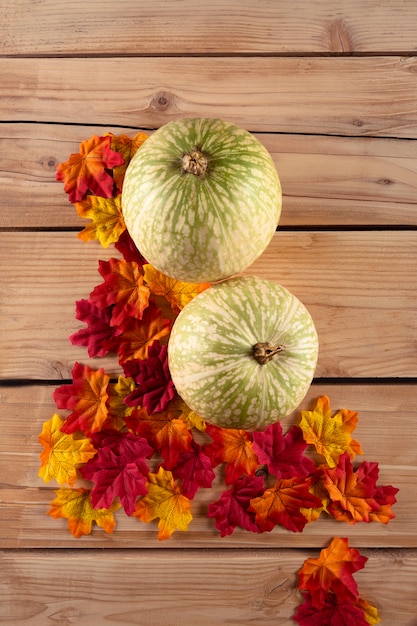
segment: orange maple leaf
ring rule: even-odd
[[[149,473],[148,480],[146,485],[148,492],[137,504],[136,509],[132,515],[147,523],[159,517],[158,529],[159,527],[158,539],[163,540],[169,538],[176,529],[187,531],[188,526],[192,519],[192,515],[190,511],[190,500],[180,492],[180,488],[176,485],[171,472],[160,467],[157,473]]]
[[[120,375],[117,383],[110,383],[108,387],[108,418],[102,428],[104,429],[108,428],[116,430],[121,430],[125,425],[125,418],[131,414],[134,408],[127,406],[124,402],[124,398],[134,390],[135,386],[134,380]]]
[[[148,356],[148,351],[150,346],[154,341],[159,340],[169,334],[170,330],[170,321],[162,318],[162,314],[159,308],[151,302],[144,312],[141,320],[134,317],[128,317],[122,321],[119,327],[121,331],[119,353],[119,359],[121,363],[125,362],[132,359],[146,359]]]
[[[258,458],[253,449],[252,437],[247,431],[240,429],[226,429],[220,428],[211,424],[207,424],[206,432],[214,441],[208,444],[204,448],[204,453],[211,459],[213,467],[221,463],[226,463],[225,481],[229,485],[239,478],[244,474],[250,476],[254,475],[256,470],[259,466]]]
[[[56,412],[49,421],[44,423],[42,431],[39,437],[39,441],[43,447],[40,457],[41,459],[41,465],[38,475],[47,483],[53,478],[60,484],[66,483],[71,486],[74,484],[77,478],[77,465],[87,463],[88,460],[94,457],[96,451],[89,439],[85,438],[76,438],[71,434],[67,435],[60,430],[64,422]]]
[[[153,294],[157,296],[163,296],[170,304],[173,311],[177,313],[188,303],[200,293],[208,288],[211,284],[207,283],[200,284],[183,282],[167,276],[149,264],[143,265],[145,280]]]
[[[95,135],[80,143],[80,153],[71,155],[67,161],[59,164],[57,168],[56,179],[64,182],[64,190],[69,196],[69,200],[73,203],[81,201],[87,192],[91,191],[95,196],[112,197],[114,186],[114,180],[106,170],[123,164],[123,156],[110,148],[111,138],[108,136],[102,137]]]
[[[303,432],[304,440],[308,443],[314,445],[317,452],[324,456],[329,467],[336,467],[339,458],[344,452],[348,452],[351,459],[357,454],[362,454],[362,450],[359,443],[351,438],[351,434],[355,428],[358,420],[357,413],[346,409],[339,410],[332,418],[331,412],[330,401],[327,396],[321,396],[317,401],[313,411],[301,411],[301,419],[300,426]]]
[[[90,499],[90,491],[83,488],[76,489],[66,488],[62,488],[55,491],[56,497],[51,503],[51,507],[47,514],[56,519],[61,518],[68,519],[68,527],[71,533],[77,538],[91,533],[93,521],[108,533],[112,533],[116,525],[113,513],[122,506],[118,502],[114,502],[109,509],[93,509]]]
[[[149,136],[143,132],[139,132],[132,138],[125,134],[116,135],[108,134],[111,138],[111,149],[121,154],[124,160],[124,163],[114,168],[113,177],[119,190],[121,190],[126,170],[132,158],[141,145]]]
[[[104,248],[108,248],[109,244],[117,242],[126,228],[121,209],[121,196],[106,198],[98,196],[89,195],[83,200],[74,204],[78,215],[82,218],[93,220],[78,234],[78,238],[84,241],[98,240]]]
[[[307,558],[299,574],[300,583],[299,589],[310,592],[313,605],[318,608],[322,608],[330,590],[346,600],[354,602],[358,600],[358,588],[352,574],[365,566],[367,558],[360,555],[359,551],[353,548],[349,548],[347,539],[335,537],[327,548],[322,550],[318,558]]]

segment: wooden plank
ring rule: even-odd
[[[34,3],[29,0],[20,0],[2,6],[2,40],[0,44],[0,53],[4,55],[61,55],[122,54],[265,54],[402,52],[416,50],[415,27],[417,17],[416,4],[411,0],[393,3],[388,0],[350,0],[349,4],[341,0],[316,0],[313,4],[308,0],[300,0],[296,3],[285,0],[259,0],[255,8],[250,0],[233,0],[225,5],[222,0],[213,0],[209,3],[198,0],[192,2],[155,0],[151,4],[143,0],[125,0],[116,16],[114,3],[109,0],[73,1],[70,10],[64,0],[42,0]]]
[[[0,120],[9,122],[17,120],[62,123],[74,123],[74,111],[77,124],[118,125],[149,128],[155,128],[170,120],[188,116],[218,117],[231,120],[252,131],[363,136],[369,135],[412,138],[417,138],[417,119],[414,106],[417,100],[416,58],[391,56],[362,58],[352,57],[297,58],[219,57],[201,59],[192,57],[98,58],[0,58],[2,85],[0,97]]]
[[[333,536],[349,536],[356,545],[366,547],[417,547],[415,520],[417,516],[417,504],[414,494],[417,477],[417,466],[415,404],[416,386],[411,384],[369,385],[360,384],[338,385],[314,384],[299,408],[282,422],[284,431],[299,420],[301,409],[311,409],[320,395],[329,395],[334,412],[343,407],[358,411],[359,421],[354,436],[361,443],[364,454],[355,458],[355,465],[365,460],[379,463],[380,470],[378,485],[391,484],[400,489],[393,510],[396,516],[387,526],[379,523],[349,525],[324,517],[306,527],[302,533],[292,533],[278,527],[272,533],[256,534],[237,529],[229,537],[221,538],[212,521],[206,517],[207,507],[226,489],[220,471],[211,490],[201,489],[192,503],[193,520],[187,532],[176,532],[167,542],[158,542],[156,523],[142,524],[133,518],[127,518],[122,510],[116,513],[117,527],[112,536],[95,527],[92,534],[77,541],[69,534],[66,520],[54,520],[46,515],[57,484],[46,484],[38,477],[40,446],[38,438],[43,422],[48,421],[56,409],[52,399],[53,386],[0,387],[0,404],[2,408],[2,437],[0,441],[0,474],[2,478],[0,492],[0,515],[3,522],[0,529],[0,547],[101,547],[111,548],[124,547],[214,547],[225,548],[248,547],[321,547]],[[308,454],[314,459],[313,452],[309,449]]]
[[[294,625],[293,616],[303,599],[298,589],[298,573],[305,559],[318,556],[318,552],[305,550],[237,551],[231,553],[218,551],[128,551],[83,553],[67,550],[64,558],[60,551],[30,552],[5,552],[1,553],[2,610],[3,620],[24,626],[36,626],[50,622],[89,626],[93,623],[98,626],[140,623],[149,626],[196,626],[255,624],[259,626]],[[361,596],[377,608],[383,625],[414,626],[417,604],[415,589],[417,582],[417,552],[362,551],[368,559],[364,568],[354,575]]]
[[[413,143],[403,139],[327,137],[308,135],[266,134],[261,132],[258,137],[271,153],[279,173],[283,190],[283,210],[280,225],[293,226],[417,225],[417,157]],[[0,227],[81,227],[86,223],[79,218],[63,190],[63,185],[55,180],[56,165],[69,159],[70,154],[79,151],[79,143],[93,135],[108,132],[133,136],[136,131],[131,128],[109,128],[38,124],[4,124],[0,128],[0,196],[3,200],[0,215]]]
[[[278,231],[267,250],[246,272],[274,280],[284,285],[302,300],[310,310],[317,327],[321,345],[317,373],[318,377],[411,377],[417,375],[417,356],[415,348],[417,333],[415,276],[417,271],[416,243],[414,231],[360,232],[292,232]],[[98,362],[87,359],[85,349],[69,345],[68,336],[84,325],[74,319],[75,301],[86,297],[102,279],[97,271],[98,259],[107,259],[115,254],[111,247],[104,251],[95,241],[88,244],[78,241],[74,233],[0,233],[0,259],[3,294],[0,304],[0,314],[3,324],[0,340],[0,378],[68,379],[75,360],[82,360],[97,368]],[[121,370],[113,359],[105,358],[98,361],[113,374]]]

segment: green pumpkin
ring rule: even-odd
[[[132,159],[127,169],[122,192],[122,209],[127,229],[138,249],[149,263],[168,276],[187,282],[214,282],[238,273],[251,264],[267,247],[277,227],[281,210],[281,187],[274,163],[266,148],[249,132],[233,124],[217,119],[196,118],[173,121],[161,127],[144,142]]]
[[[251,430],[262,429],[286,416],[296,408],[305,396],[313,379],[318,357],[318,338],[312,318],[304,305],[285,288],[271,281],[255,277],[241,276],[213,285],[185,306],[174,323],[168,345],[169,368],[177,391],[189,407],[207,421],[222,427]]]

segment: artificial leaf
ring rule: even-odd
[[[300,626],[369,626],[369,622],[365,618],[364,611],[355,604],[343,598],[339,598],[335,593],[328,593],[321,608],[314,607],[310,594],[304,594],[304,602],[298,608],[297,612],[293,618]]]
[[[249,509],[251,501],[261,495],[264,490],[264,481],[262,477],[251,477],[244,475],[235,481],[231,488],[221,494],[219,500],[210,504],[208,508],[208,516],[216,519],[216,528],[219,530],[222,537],[232,534],[236,527],[239,526],[251,532],[260,532],[259,528],[255,521],[255,513]]]
[[[137,504],[136,509],[133,515],[146,523],[147,523],[159,517],[158,529],[159,527],[158,539],[163,540],[169,538],[176,529],[186,531],[192,519],[190,508],[190,500],[182,494],[179,488],[175,483],[172,473],[160,467],[157,473],[150,473],[146,485],[148,493]]]
[[[125,417],[131,414],[133,409],[129,407],[125,404],[124,399],[132,392],[135,387],[135,384],[132,378],[126,377],[120,375],[117,383],[109,383],[108,390],[109,397],[107,402],[108,408],[108,418],[102,428],[111,428],[117,430],[121,430],[125,425]]]
[[[177,418],[173,418],[169,411],[149,415],[145,409],[141,408],[134,411],[126,420],[127,426],[137,434],[145,438],[151,446],[163,456],[167,468],[169,469],[177,464],[180,455],[184,452],[191,450],[192,435],[182,420]]]
[[[301,508],[315,508],[321,505],[321,500],[310,493],[308,489],[308,482],[294,478],[292,479],[282,479],[277,481],[274,486],[266,488],[262,495],[251,500],[249,509],[257,514],[255,520],[261,532],[270,531],[278,524],[283,526],[288,530],[295,532],[301,532],[308,521],[301,512]]]
[[[303,438],[303,434],[301,430],[298,426],[291,427],[287,433],[283,436],[281,424],[278,422],[267,427],[263,432],[253,432],[253,449],[257,456],[260,463],[267,466],[268,472],[279,478],[298,478],[302,479],[306,478],[308,474],[314,472],[314,463],[307,457],[303,453],[307,446]]]
[[[74,484],[77,477],[77,465],[85,463],[95,455],[96,451],[89,439],[85,438],[76,438],[71,434],[65,434],[60,430],[64,422],[56,412],[51,419],[43,424],[43,428],[38,440],[43,445],[43,450],[40,456],[41,460],[41,466],[38,475],[47,483],[53,478],[60,484],[66,483],[71,486]]]
[[[335,537],[327,548],[322,549],[318,558],[307,558],[299,574],[299,589],[310,592],[313,606],[319,609],[323,608],[329,591],[339,596],[340,601],[344,600],[355,603],[358,599],[358,590],[356,582],[353,577],[353,573],[363,568],[368,558],[362,556],[357,549],[348,547],[348,539]]]
[[[61,488],[55,491],[56,497],[51,503],[51,507],[47,514],[56,519],[63,518],[68,519],[68,527],[71,533],[77,538],[91,533],[93,521],[108,533],[112,533],[116,525],[113,513],[120,508],[120,504],[116,502],[108,509],[93,509],[90,499],[90,491],[83,488],[76,489],[66,488]]]
[[[182,451],[177,460],[176,465],[170,468],[175,479],[181,479],[181,490],[184,495],[192,500],[200,487],[210,488],[215,477],[215,474],[212,468],[210,458],[206,456],[201,445],[192,440],[190,450]]]
[[[73,345],[86,346],[89,357],[104,356],[110,352],[117,351],[118,344],[117,335],[119,331],[115,327],[111,326],[111,322],[113,307],[109,306],[104,308],[99,308],[92,304],[89,300],[84,299],[76,302],[76,319],[77,319],[87,324],[87,328],[81,329],[71,335],[69,339]]]
[[[371,521],[377,521],[381,523],[387,524],[391,519],[395,518],[395,514],[392,512],[391,507],[397,501],[395,497],[399,490],[391,485],[377,487],[374,495],[375,501],[379,504],[379,509],[376,511],[371,511],[369,516]]]
[[[140,464],[133,460],[129,461],[115,452],[108,446],[99,450],[97,456],[80,469],[84,478],[91,480],[94,484],[90,497],[93,508],[104,508],[109,509],[113,502],[118,497],[127,515],[130,516],[134,512],[137,498],[147,493],[145,476],[141,469]]]
[[[94,135],[90,138],[80,143],[80,153],[71,154],[67,161],[59,164],[57,168],[56,179],[64,182],[64,190],[69,196],[69,200],[73,203],[81,201],[89,190],[96,196],[113,197],[114,181],[112,177],[106,170],[123,164],[123,156],[110,148],[111,138]]]
[[[144,311],[148,307],[150,293],[149,289],[143,282],[143,276],[137,263],[112,258],[108,261],[99,261],[99,271],[104,279],[103,283],[95,287],[90,296],[90,302],[94,305],[100,308],[105,308],[110,305],[114,305],[112,310],[111,325],[116,326],[122,323],[125,318],[131,316],[141,319]]]
[[[78,238],[86,242],[93,240],[98,240],[101,244],[103,248],[107,248],[111,243],[115,243],[126,228],[121,209],[121,196],[109,197],[104,198],[99,196],[87,195],[84,200],[75,203],[75,207],[78,214],[81,218],[90,219],[91,221],[83,230],[78,233]]]
[[[126,397],[125,402],[129,407],[140,406],[144,407],[149,414],[163,411],[166,407],[169,401],[174,397],[175,393],[174,385],[169,370],[168,363],[167,346],[156,341],[149,347],[147,359],[135,360],[133,377],[137,387]],[[129,364],[131,361],[126,364],[129,372]]]
[[[226,484],[231,484],[244,474],[249,475],[254,475],[259,465],[258,459],[253,449],[252,437],[247,431],[239,429],[225,429],[209,424],[207,424],[206,433],[211,437],[213,441],[205,446],[204,451],[211,458],[213,467],[221,463],[227,463],[226,467],[225,478]]]
[[[357,606],[363,611],[366,622],[372,626],[374,626],[381,622],[378,612],[377,608],[371,605],[365,600],[363,598],[359,598],[357,602]]]
[[[362,454],[360,444],[351,438],[351,433],[357,425],[357,413],[344,409],[340,410],[332,417],[331,412],[330,401],[327,396],[321,396],[317,401],[315,408],[311,411],[302,411],[300,426],[303,432],[305,441],[315,446],[317,452],[325,457],[327,464],[332,468],[336,466],[340,455],[345,452],[349,453],[350,458],[354,458],[355,454]]]
[[[143,132],[139,132],[132,138],[125,134],[115,135],[109,134],[111,138],[111,148],[122,155],[124,163],[114,168],[113,173],[113,177],[119,190],[121,190],[126,170],[132,158],[141,145],[149,136]]]
[[[170,402],[169,408],[172,415],[181,419],[184,421],[188,429],[190,430],[194,428],[201,432],[205,432],[207,425],[206,421],[202,418],[189,407],[185,403],[180,397],[177,393]]]
[[[169,334],[170,330],[170,321],[163,318],[160,309],[151,301],[148,307],[144,310],[143,315],[141,320],[134,317],[128,317],[123,320],[119,327],[121,331],[119,350],[119,360],[122,364],[131,359],[144,359],[148,357],[149,347],[156,341],[161,339]]]
[[[153,449],[144,438],[128,431],[103,430],[90,436],[94,447],[99,450],[109,449],[118,456],[123,457],[126,462],[136,461],[142,474],[146,475],[149,469],[144,458],[150,458],[153,453]]]
[[[154,295],[163,296],[170,304],[174,312],[178,312],[196,296],[210,286],[208,283],[202,284],[189,283],[177,280],[167,276],[148,263],[144,267],[144,278],[150,289]]]
[[[307,477],[309,492],[318,498],[321,502],[320,506],[312,508],[301,508],[301,512],[306,518],[309,523],[317,520],[323,511],[327,511],[327,507],[330,502],[330,498],[324,484],[325,480],[325,476],[324,472],[325,466],[318,466],[314,471],[314,472]]]
[[[370,513],[379,510],[380,506],[375,498],[376,488],[376,481],[378,474],[377,465],[364,462],[355,472],[348,455],[344,453],[339,459],[338,467],[332,469],[328,468],[324,469],[325,479],[324,484],[331,500],[327,508],[328,513],[339,520],[354,524],[359,521],[371,522]]]
[[[125,230],[120,236],[117,242],[115,242],[115,247],[122,255],[125,261],[131,262],[135,262],[142,268],[146,261],[137,248],[127,230]]]
[[[109,376],[102,369],[95,371],[88,366],[75,363],[72,371],[73,383],[59,387],[52,393],[58,409],[69,409],[73,412],[67,417],[62,427],[62,431],[67,434],[80,430],[87,436],[102,428],[108,417],[108,409],[107,405]]]

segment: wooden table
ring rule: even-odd
[[[56,0],[1,2],[0,75],[0,248],[1,264],[0,409],[1,413],[0,500],[0,623],[7,625],[79,624],[89,626],[129,624],[211,626],[222,624],[289,625],[300,599],[296,575],[306,557],[313,556],[335,536],[344,536],[370,560],[356,578],[362,596],[377,606],[386,626],[417,626],[417,421],[416,416],[417,344],[416,237],[417,213],[417,79],[416,40],[417,6],[414,0],[299,0],[164,1]],[[70,379],[75,360],[97,366],[80,347],[72,346],[67,337],[83,325],[74,319],[74,303],[97,285],[97,261],[114,255],[114,250],[78,241],[75,233],[83,227],[55,177],[56,166],[94,133],[151,130],[170,120],[189,115],[229,119],[255,133],[271,152],[282,180],[284,199],[280,228],[267,251],[249,271],[284,284],[308,306],[317,325],[321,346],[316,378],[301,408],[310,408],[316,397],[327,393],[335,410],[344,407],[360,412],[356,437],[362,444],[365,459],[380,464],[380,483],[400,487],[394,518],[388,525],[375,523],[350,526],[328,518],[307,526],[301,534],[279,529],[260,535],[238,530],[222,539],[204,513],[211,494],[198,495],[189,532],[176,532],[168,541],[158,542],[155,524],[142,524],[119,511],[117,531],[110,535],[96,527],[91,535],[77,540],[68,533],[66,521],[46,516],[55,486],[38,478],[41,427],[54,413],[53,389]],[[104,357],[99,365],[116,375],[117,360]],[[297,423],[298,410],[284,424]]]

